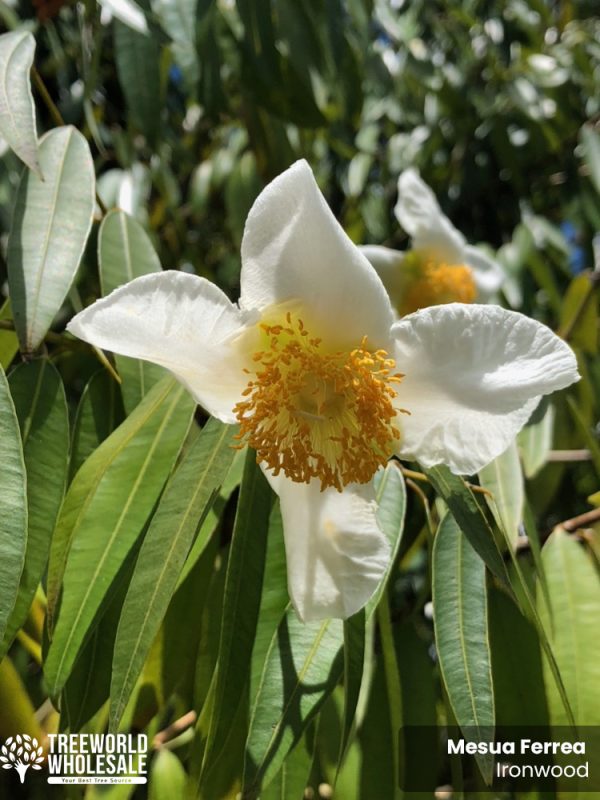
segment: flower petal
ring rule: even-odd
[[[402,268],[402,264],[405,256],[404,252],[376,245],[359,246],[360,251],[365,255],[381,279],[390,297],[393,306],[398,307],[402,301],[406,280]]]
[[[398,200],[394,209],[396,217],[403,228],[412,238],[412,248],[424,254],[426,258],[452,265],[464,264],[464,253],[465,241],[463,236],[443,213],[433,192],[420,177],[416,170],[408,169],[401,174],[398,181]]]
[[[356,346],[366,334],[377,347],[385,347],[389,340],[389,328],[393,321],[393,312],[385,289],[375,271],[342,229],[329,208],[306,161],[298,161],[269,184],[256,200],[248,216],[242,243],[241,308],[262,310],[289,300],[299,300],[317,330],[316,334],[335,347]]]
[[[373,595],[385,573],[390,555],[389,543],[379,527],[376,517],[375,491],[372,484],[347,486],[341,493],[331,488],[321,491],[320,482],[314,479],[310,484],[295,483],[280,475],[275,478],[265,471],[275,491],[279,494],[284,530],[289,594],[298,615],[305,622],[333,617],[345,619],[360,610]]]
[[[504,281],[505,275],[503,270],[499,263],[495,261],[477,247],[467,245],[464,250],[465,256],[465,263],[472,268],[474,277],[478,292],[478,299],[482,302],[486,302],[492,299],[495,294],[499,291]]]
[[[578,379],[576,359],[570,347],[543,325],[516,312],[508,311],[498,306],[449,304],[425,309],[407,317],[393,327],[392,332],[396,340],[395,355],[397,366],[406,375],[399,387],[397,403],[411,413],[399,416],[402,435],[399,454],[415,458],[427,467],[445,463],[456,473],[473,474],[505,450],[535,408],[541,396],[570,385]]]
[[[245,359],[230,343],[243,327],[242,314],[215,285],[200,277],[176,271],[166,271],[137,278],[114,291],[75,316],[67,327],[70,332],[97,347],[158,364],[170,370],[188,389],[197,401],[213,415],[225,422],[236,422],[232,409],[247,384],[247,377],[243,371]]]

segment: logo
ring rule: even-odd
[[[14,737],[9,737],[5,742],[0,749],[0,761],[3,769],[14,769],[18,772],[21,783],[24,783],[26,772],[30,767],[35,770],[41,770],[44,759],[42,746],[39,745],[37,739],[32,737],[27,734],[18,734]]]

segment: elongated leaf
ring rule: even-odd
[[[186,454],[168,483],[141,548],[120,619],[115,646],[111,685],[111,728],[116,729],[176,587],[179,576],[196,531],[204,518],[233,460],[232,429],[215,420],[211,420]]]
[[[86,386],[80,400],[75,420],[72,440],[70,464],[70,477],[72,478],[83,463],[116,428],[123,421],[124,413],[118,383],[103,369],[94,374]]]
[[[251,658],[261,598],[266,549],[266,538],[272,498],[272,493],[256,461],[254,451],[248,451],[228,562],[214,696],[214,710],[211,720],[204,754],[202,782],[209,778],[210,769],[229,733],[243,693],[249,682]]]
[[[70,126],[52,130],[40,139],[39,154],[40,165],[44,176],[43,181],[26,169],[19,185],[8,245],[8,276],[15,323],[22,351],[32,353],[39,346],[64,300],[74,279],[91,227],[95,205],[94,192],[95,182],[93,164],[88,145],[82,134]]]
[[[134,0],[99,0],[100,4],[114,14],[116,18],[136,32],[143,34],[148,34],[148,26],[144,12]]]
[[[0,36],[0,134],[21,160],[42,178],[38,156],[38,149],[34,102],[32,95],[29,76],[33,62],[35,49],[35,39],[29,31],[14,31]]]
[[[261,800],[290,800],[294,798],[304,798],[313,760],[315,732],[313,722],[299,743],[286,758],[278,775],[261,794]]]
[[[377,618],[381,641],[381,656],[383,662],[388,701],[387,713],[391,724],[392,755],[394,783],[394,791],[390,800],[400,799],[400,785],[401,769],[400,760],[401,752],[399,735],[402,721],[401,689],[397,656],[393,636],[388,597],[386,592],[377,609]]]
[[[24,622],[46,566],[52,533],[64,494],[67,470],[69,441],[68,409],[61,378],[54,366],[44,359],[19,365],[11,374],[9,383],[20,427],[27,475],[28,527],[26,555],[17,598],[0,649],[0,659],[7,650],[17,632]]]
[[[545,697],[540,642],[532,625],[521,613],[513,601],[501,590],[491,586],[489,596],[490,639],[497,726],[541,725],[548,725],[548,711]]]
[[[524,482],[516,440],[504,452],[479,472],[480,485],[492,493],[493,497],[486,497],[489,505],[498,525],[505,528],[512,546],[515,546],[519,535],[519,530],[523,517],[524,493]]]
[[[55,596],[65,564],[60,612],[45,664],[45,676],[52,695],[56,696],[64,685],[87,633],[110,585],[142,530],[176,458],[190,423],[193,403],[183,388],[169,378],[155,387],[123,425],[103,443],[77,474],[65,499],[55,535],[57,543],[52,573],[48,580]]]
[[[485,564],[464,535],[452,516],[448,514],[442,521],[436,534],[432,562],[432,593],[437,651],[440,667],[453,711],[466,739],[474,741],[492,741],[494,732],[495,717],[489,642]],[[482,755],[478,760],[485,779],[490,784],[493,759]]]
[[[0,329],[0,366],[6,371],[13,360],[19,348],[17,336],[13,331]],[[10,304],[10,300],[7,299],[0,308],[0,320],[12,320],[12,312]]]
[[[585,161],[590,171],[590,178],[597,192],[600,193],[600,135],[590,124],[584,124],[580,130],[580,136],[584,151]]]
[[[542,555],[549,590],[550,608],[549,614],[545,602],[539,602],[539,610],[548,633],[577,725],[586,726],[600,726],[600,697],[598,691],[600,684],[600,659],[589,656],[597,651],[598,635],[598,621],[600,617],[600,583],[595,565],[582,544],[558,527],[543,546]],[[545,682],[551,722],[555,725],[567,725],[568,721],[563,705],[544,661]]]
[[[165,748],[161,748],[156,754],[152,762],[149,785],[149,800],[171,800],[178,797],[184,797],[187,777],[181,762],[176,755]]]
[[[553,443],[553,437],[555,413],[555,409],[552,404],[548,403],[540,419],[525,426],[518,435],[517,440],[522,461],[524,474],[528,478],[534,477],[545,464]]]
[[[106,215],[100,227],[98,238],[98,261],[102,293],[105,297],[118,287],[140,276],[160,271],[162,266],[147,234],[139,222],[121,210],[113,210]],[[122,379],[121,389],[126,410],[129,413],[135,408],[147,391],[166,374],[164,369],[152,363],[117,355],[115,359],[118,371]]]
[[[19,582],[24,563],[27,540],[27,497],[26,493],[27,481],[18,421],[4,372],[0,367],[0,462],[3,466],[0,470],[0,635],[4,635],[5,627],[16,600]]]
[[[465,484],[461,478],[451,473],[448,468],[440,466],[427,470],[427,474],[434,487],[446,503],[456,521],[472,546],[481,557],[492,573],[503,583],[508,584],[506,569],[494,536],[494,530],[472,492]]]
[[[163,28],[172,40],[173,53],[175,61],[182,71],[188,87],[193,90],[199,78],[199,68],[196,41],[196,16],[198,0],[154,0],[152,6]]]
[[[253,705],[247,743],[244,773],[244,790],[250,794],[259,790],[261,784],[266,787],[279,770],[288,753],[299,740],[307,725],[338,682],[342,668],[341,651],[343,644],[343,623],[335,619],[303,624],[291,608],[279,627],[270,647],[260,685]]]
[[[161,116],[161,86],[159,69],[160,59],[160,49],[156,40],[152,33],[148,35],[137,32],[121,22],[116,21],[114,28],[114,39],[115,55],[118,79],[124,94],[132,123],[152,143],[156,142],[160,128]]]

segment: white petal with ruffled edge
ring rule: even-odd
[[[247,218],[242,244],[242,262],[240,307],[260,310],[291,300],[299,301],[303,312],[316,328],[314,334],[324,339],[331,348],[356,347],[366,334],[374,347],[386,347],[389,342],[389,328],[393,321],[393,313],[388,295],[376,272],[343,230],[333,215],[319,189],[309,166],[305,161],[298,161],[269,184],[257,198]]]
[[[231,346],[231,340],[243,330],[243,318],[238,308],[215,285],[200,277],[176,271],[164,272],[140,277],[117,289],[75,316],[67,327],[70,332],[97,347],[128,356],[153,362],[170,370],[186,387],[200,404],[215,417],[229,424],[236,421],[233,407],[240,399],[249,378],[242,370],[246,365],[243,355]]]
[[[399,176],[398,185],[398,199],[394,210],[396,217],[403,228],[412,238],[412,248],[433,261],[453,265],[459,265],[465,263],[464,253],[465,239],[443,213],[433,192],[414,169],[408,169]]]
[[[274,477],[265,471],[268,479],[280,498],[285,543],[289,593],[298,616],[305,622],[329,618],[348,618],[362,608],[372,596],[386,572],[390,556],[390,546],[379,526],[376,516],[377,507],[373,484],[349,485],[341,493],[331,488],[321,491],[320,481],[314,480],[309,484],[295,483],[282,476]]]
[[[396,341],[395,354],[397,368],[406,375],[398,389],[397,405],[410,411],[410,416],[402,414],[398,417],[402,436],[399,455],[415,458],[425,467],[446,463],[455,473],[472,475],[504,451],[532,413],[541,396],[566,387],[578,379],[576,359],[570,347],[543,325],[523,315],[496,306],[449,304],[422,310],[405,318],[393,326],[392,333]]]

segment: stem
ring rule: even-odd
[[[36,67],[32,65],[31,73],[33,81],[55,124],[60,127],[65,125],[65,122],[60,111],[54,102],[48,91],[42,78]],[[106,215],[107,209],[104,203],[100,197],[97,191],[95,191],[96,201],[101,211],[102,215]]]
[[[568,532],[572,532],[579,528],[588,526],[600,520],[600,508],[597,508],[562,522],[558,525]]]

